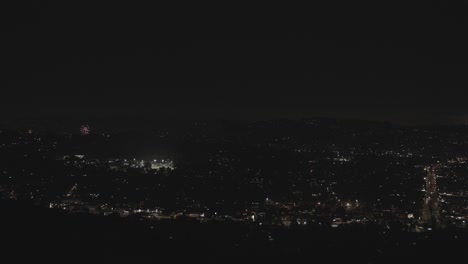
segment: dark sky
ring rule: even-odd
[[[202,5],[146,6],[134,3],[101,5],[68,1],[52,2],[42,1],[24,2],[2,7],[2,49],[3,72],[0,122],[20,122],[25,119],[66,118],[81,120],[143,117],[155,120],[166,119],[241,119],[290,118],[319,116],[382,120],[409,124],[459,122],[468,117],[467,88],[467,34],[466,1],[453,4],[430,1],[423,6],[357,5],[303,6]]]

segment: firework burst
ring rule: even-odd
[[[83,125],[80,127],[80,131],[81,135],[89,135],[91,130],[90,129],[89,125]]]

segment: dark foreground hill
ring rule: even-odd
[[[248,257],[252,259],[266,259],[284,258],[289,260],[306,258],[317,264],[326,259],[328,263],[345,263],[351,261],[358,263],[393,263],[397,262],[432,263],[468,259],[468,232],[460,230],[446,230],[436,233],[420,234],[396,232],[385,238],[377,236],[377,228],[371,227],[339,230],[285,229],[261,229],[249,225],[230,222],[201,224],[185,219],[162,221],[152,226],[133,219],[72,214],[38,207],[25,202],[0,201],[2,251],[5,255],[33,257],[37,259],[61,257],[88,258],[93,256],[115,259],[122,257],[140,257],[152,259],[171,258],[176,260],[213,258]],[[276,238],[273,242],[270,235]]]

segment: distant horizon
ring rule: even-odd
[[[453,126],[468,125],[468,122],[462,120],[461,116],[458,121],[454,120],[446,120],[442,122],[429,121],[413,124],[406,122],[400,122],[382,119],[367,119],[351,116],[347,117],[343,116],[313,116],[291,117],[256,118],[248,119],[222,118],[179,119],[169,118],[152,119],[148,117],[139,117],[123,116],[117,117],[81,118],[59,117],[50,116],[46,117],[25,117],[20,119],[10,120],[0,120],[0,129],[7,129],[17,130],[26,129],[35,129],[53,131],[60,131],[68,133],[78,132],[79,127],[86,124],[92,126],[92,131],[105,132],[120,132],[158,128],[158,123],[163,126],[175,126],[179,125],[184,126],[196,122],[214,122],[244,123],[248,124],[260,122],[279,121],[285,121],[292,120],[296,121],[305,120],[331,120],[355,122],[366,122],[379,124],[388,124],[397,126],[412,127],[443,126]]]

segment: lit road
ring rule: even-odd
[[[76,189],[77,189],[78,184],[74,184],[67,194],[66,197],[71,197]]]
[[[439,226],[440,222],[439,194],[438,193],[437,182],[437,178],[436,171],[434,167],[426,167],[427,174],[425,186],[425,194],[423,207],[421,220],[423,224],[427,224],[435,228]]]

